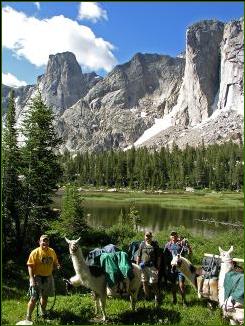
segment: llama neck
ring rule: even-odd
[[[92,275],[91,274],[89,268],[86,264],[82,252],[80,248],[77,249],[75,254],[74,252],[71,256],[75,272],[76,272],[76,275],[79,275],[82,281],[85,282],[89,281]]]
[[[219,304],[220,308],[224,303],[224,284],[225,274],[230,271],[232,270],[233,266],[232,260],[230,260],[226,262],[222,262],[221,265],[218,282]]]
[[[182,262],[180,267],[178,268],[190,282],[192,286],[196,289],[197,289],[196,278],[196,268],[189,262],[182,257]]]

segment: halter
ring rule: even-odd
[[[183,251],[184,247],[182,245],[181,251],[179,255],[181,256],[181,255]]]
[[[73,254],[78,250],[79,246],[77,243],[74,243],[70,246],[72,246],[72,250],[71,248],[72,254]]]
[[[177,266],[180,267],[182,263],[182,260],[180,259],[181,255],[181,253],[179,254],[178,254],[172,258],[177,257]],[[172,273],[176,268],[176,265],[171,265],[171,269]],[[180,251],[182,252],[182,250]]]

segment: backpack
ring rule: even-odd
[[[147,251],[144,253],[148,256],[149,260],[150,261],[144,262],[145,266],[149,266],[150,267],[155,266],[156,268],[157,262],[157,258],[160,254],[160,249],[157,241],[156,240],[152,240],[151,245],[153,249],[153,250],[151,249],[147,246],[145,241],[142,241],[140,244],[139,250],[142,249],[142,250],[146,249]],[[154,256],[152,257],[153,256],[149,253],[153,251],[154,251]]]
[[[138,254],[138,250],[140,245],[142,241],[140,240],[138,241],[134,241],[130,243],[128,250],[128,255],[130,259],[132,262],[136,262],[136,261]]]
[[[220,258],[210,257],[204,257],[202,261],[202,266],[203,274],[204,278],[218,278],[220,270],[221,264],[221,260]]]

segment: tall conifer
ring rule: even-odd
[[[60,143],[60,139],[56,135],[53,124],[54,117],[51,109],[46,106],[43,101],[39,92],[36,97],[32,99],[28,112],[23,123],[22,132],[25,138],[25,146],[23,147],[24,171],[25,179],[24,179],[26,202],[24,228],[24,238],[36,239],[37,236],[47,228],[51,214],[50,208],[51,198],[57,186],[58,181],[61,175],[61,168],[58,162],[58,158],[55,151]]]
[[[20,169],[21,165],[19,149],[17,143],[16,116],[14,92],[12,90],[9,97],[8,108],[6,119],[6,125],[3,134],[3,172],[2,207],[3,218],[2,222],[3,232],[3,252],[6,259],[6,254],[11,255],[11,248],[16,248],[15,253],[21,241],[21,206],[22,201],[21,197],[22,193],[20,178]]]

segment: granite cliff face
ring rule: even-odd
[[[244,106],[243,79],[244,73],[244,28],[243,21],[233,21],[225,26],[223,37],[221,45],[221,78],[218,104],[216,108],[221,109],[227,108],[230,109],[234,109],[243,114]]]
[[[114,68],[104,79],[99,81],[87,94],[87,95],[70,108],[63,113],[59,120],[58,128],[60,135],[67,139],[68,148],[83,150],[91,150],[100,151],[112,148],[124,148],[133,143],[139,138],[141,134],[153,124],[155,117],[159,117],[170,110],[172,106],[176,103],[179,89],[181,85],[181,81],[184,71],[184,60],[182,59],[152,54],[136,54],[129,62]]]
[[[201,122],[212,114],[212,105],[219,87],[220,59],[220,46],[223,35],[224,23],[213,21],[204,21],[190,27],[187,31],[186,36],[186,62],[184,78],[178,101],[179,111],[175,124],[181,124],[193,126]]]
[[[23,117],[23,112],[28,109],[28,101],[39,89],[46,104],[52,107],[55,114],[55,122],[58,134],[64,139],[61,151],[66,149],[74,151],[100,151],[110,149],[125,148],[133,144],[148,129],[154,125],[156,119],[162,119],[162,131],[136,146],[161,147],[175,142],[181,147],[185,147],[187,143],[196,146],[203,141],[207,144],[217,142],[222,142],[231,139],[242,143],[243,136],[243,19],[226,24],[216,21],[203,21],[193,25],[186,31],[186,53],[174,58],[166,55],[137,53],[129,62],[115,67],[108,75],[103,78],[93,73],[83,74],[74,54],[68,52],[50,55],[45,75],[38,77],[37,84],[18,88],[15,92],[16,96],[17,119],[21,121]],[[3,85],[3,108],[7,102],[6,98],[10,88]],[[171,124],[166,124],[164,120],[171,120]]]
[[[66,52],[48,56],[50,57],[47,65],[46,73],[38,78],[38,85],[44,100],[48,106],[50,106],[60,113],[74,104],[82,97],[86,94],[91,87],[101,78],[94,73],[83,75],[80,65],[78,63],[74,54],[70,52]]]
[[[164,56],[155,54],[142,54],[138,53],[128,62],[122,65],[118,65],[104,80],[99,83],[87,94],[86,99],[94,108],[99,108],[103,106],[134,110],[147,113],[150,110],[151,115],[154,111],[155,115],[168,113],[171,108],[176,102],[178,91],[179,91],[184,70],[184,60],[179,58],[172,58],[168,56]]]
[[[187,30],[186,41],[186,63],[184,76],[176,106],[172,110],[171,118],[172,120],[172,126],[166,128],[153,137],[140,144],[140,146],[144,146],[157,148],[160,146],[172,145],[174,141],[179,147],[183,148],[188,144],[194,146],[199,146],[204,142],[205,144],[222,143],[231,140],[238,143],[242,143],[244,138],[244,131],[243,127],[244,115],[244,94],[243,90],[244,58],[244,22],[241,18],[239,21],[235,21],[225,24],[215,21],[204,21],[192,26]]]

